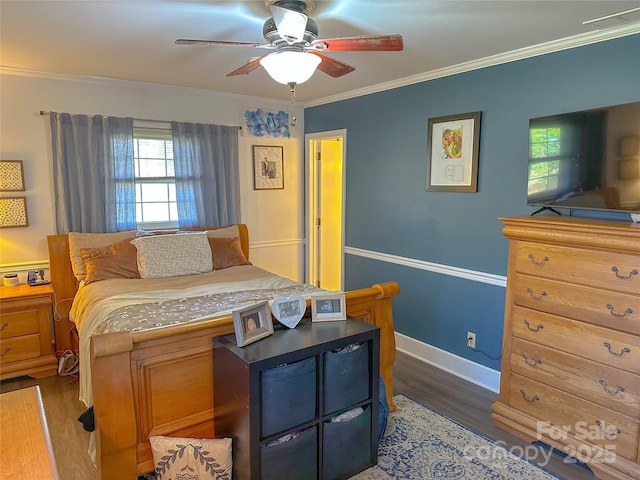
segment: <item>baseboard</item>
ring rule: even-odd
[[[458,356],[451,353],[397,332],[395,332],[396,349],[401,352],[425,362],[463,379],[496,393],[499,393],[500,372]]]

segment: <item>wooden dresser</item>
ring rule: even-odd
[[[29,376],[38,378],[57,374],[57,360],[55,354],[55,345],[53,336],[52,315],[52,300],[53,290],[50,285],[35,286],[23,285],[8,287],[0,286],[0,380],[22,376]]]
[[[503,218],[503,234],[509,239],[509,251],[500,391],[498,400],[492,407],[494,424],[528,441],[539,441],[563,451],[588,464],[596,476],[603,479],[640,480],[640,224],[567,217],[540,216]]]

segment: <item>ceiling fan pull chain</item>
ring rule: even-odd
[[[291,82],[287,85],[289,85],[291,94],[291,100],[293,104],[295,101],[295,89],[296,83],[292,82]]]

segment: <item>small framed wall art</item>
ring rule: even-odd
[[[331,321],[346,320],[346,303],[344,294],[334,294],[330,295],[315,296],[311,298],[312,315],[312,322]]]
[[[232,311],[233,320],[237,346],[242,347],[273,334],[274,330],[268,302],[264,301],[256,304],[251,305]]]
[[[0,228],[25,227],[29,227],[26,197],[22,196],[23,197],[0,197]]]
[[[5,192],[20,192],[25,191],[24,175],[23,168],[23,162],[20,160],[2,160],[0,163],[0,191]]]
[[[427,191],[477,192],[477,184],[480,128],[481,111],[433,118],[428,119],[427,144]]]
[[[283,154],[283,146],[262,146],[254,145],[253,150],[254,184],[254,190],[261,190],[284,189]]]

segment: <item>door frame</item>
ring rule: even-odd
[[[340,269],[341,273],[340,288],[344,290],[344,259],[345,237],[345,210],[346,188],[346,157],[347,129],[342,129],[305,134],[305,240],[305,282],[315,285],[318,278],[317,258],[318,252],[318,241],[316,225],[316,218],[318,194],[318,180],[316,156],[317,146],[321,140],[342,138],[342,194],[340,228],[342,233],[340,251]]]

